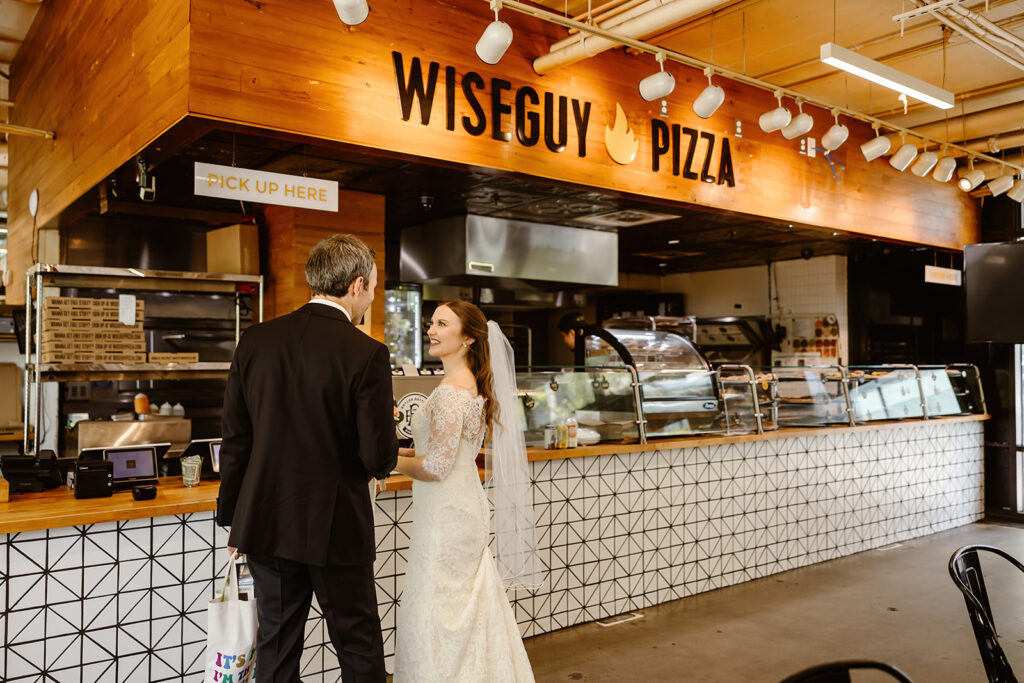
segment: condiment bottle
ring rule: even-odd
[[[150,412],[150,403],[146,394],[140,392],[135,395],[134,400],[134,410],[137,415],[148,415]]]
[[[161,403],[159,414],[162,416],[168,416],[172,415],[172,407],[170,403],[165,401],[162,405]]]
[[[172,414],[175,416],[185,416],[185,410],[180,402],[176,402],[172,408]]]
[[[566,421],[567,433],[567,448],[576,448],[578,445],[578,436],[577,438],[578,424],[574,416],[570,416]]]

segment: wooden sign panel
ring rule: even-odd
[[[654,59],[613,50],[542,77],[533,72],[531,62],[561,30],[507,10],[501,13],[516,34],[513,44],[497,66],[486,65],[475,56],[474,43],[493,16],[484,2],[418,3],[411,0],[373,1],[368,21],[351,29],[339,21],[331,3],[249,2],[242,0],[192,0],[191,113],[385,150],[508,171],[829,229],[957,249],[977,236],[977,204],[954,187],[896,172],[883,159],[867,164],[857,147],[873,133],[867,126],[850,121],[851,139],[833,155],[835,177],[828,158],[801,156],[798,141],[758,130],[758,114],[777,105],[770,93],[720,79],[727,102],[708,120],[698,119],[689,106],[707,83],[700,71],[670,64],[677,83],[666,116],[639,96],[637,82],[657,69]],[[832,124],[831,114],[813,107],[804,107],[814,118],[817,138]],[[742,123],[742,138],[736,134],[736,119]]]

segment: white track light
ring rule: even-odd
[[[889,162],[892,167],[901,172],[905,171],[907,167],[911,164],[918,155],[917,148],[912,144],[904,142],[894,155],[890,157]]]
[[[797,104],[799,112],[797,116],[793,118],[789,124],[782,129],[782,135],[789,140],[800,137],[809,132],[813,129],[814,122],[812,117],[802,111],[802,101],[797,99]]]
[[[494,11],[495,19],[487,27],[476,44],[475,49],[479,58],[487,64],[497,64],[500,60],[510,45],[513,39],[513,34],[510,26],[506,23],[499,20],[498,15],[501,5],[500,0],[492,0],[491,7]]]
[[[367,18],[369,11],[368,5],[366,0],[334,0],[335,7],[341,21],[347,25],[352,26],[360,24]]]
[[[861,151],[866,161],[870,162],[887,153],[891,146],[891,139],[887,136],[876,136],[876,137],[861,145]]]
[[[988,187],[993,197],[1001,195],[1011,189],[1014,183],[1012,175],[1001,175],[988,183]]]
[[[782,91],[776,91],[775,96],[779,104],[777,108],[762,113],[759,118],[759,126],[764,132],[768,133],[780,130],[789,124],[792,120],[792,116],[789,110],[782,106]]]
[[[659,71],[642,79],[639,84],[639,91],[642,98],[647,101],[651,101],[661,99],[666,97],[672,93],[675,87],[675,80],[672,74],[664,71],[664,62],[666,58],[665,54],[658,52],[656,58],[660,67]]]
[[[953,157],[945,156],[938,161],[932,174],[933,179],[941,183],[946,183],[951,179],[956,169],[956,159]]]
[[[695,114],[701,118],[706,119],[713,115],[715,111],[719,108],[724,101],[725,95],[724,90],[719,86],[713,84],[711,80],[713,72],[712,67],[707,67],[704,72],[708,79],[709,84],[694,101],[692,107]]]
[[[924,151],[916,160],[913,164],[910,169],[913,174],[922,178],[929,174],[936,165],[938,161],[938,155],[930,151]]]
[[[982,170],[974,169],[973,163],[973,159],[969,159],[969,171],[962,175],[958,181],[958,185],[962,191],[968,192],[976,188],[984,179],[984,173]]]
[[[1007,197],[1018,202],[1024,202],[1024,179],[1016,181],[1011,190],[1007,191]]]
[[[823,136],[821,141],[824,148],[830,152],[836,150],[848,139],[849,133],[849,129],[838,121],[839,109],[833,109],[832,112],[835,122]]]

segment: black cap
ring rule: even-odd
[[[577,312],[575,313],[567,313],[560,318],[557,324],[558,329],[562,332],[567,333],[576,329],[583,325],[585,321],[582,315]]]

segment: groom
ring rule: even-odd
[[[305,622],[315,592],[347,683],[385,681],[384,658],[373,571],[375,549],[373,517],[367,479],[386,477],[396,464],[398,448],[393,421],[393,400],[388,348],[355,328],[373,300],[377,277],[373,251],[353,235],[333,235],[314,246],[306,265],[306,276],[313,299],[291,314],[248,328],[237,346],[229,374],[223,408],[218,523],[231,527],[228,546],[246,554],[255,586],[259,624],[256,674],[260,683],[298,683]]]

